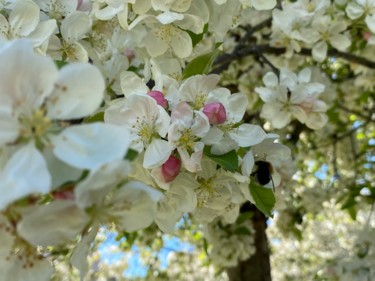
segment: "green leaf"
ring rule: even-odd
[[[253,212],[243,212],[245,213],[240,213],[240,214],[237,219],[236,221],[236,225],[237,223],[238,225],[244,223],[245,221],[249,221],[253,216],[254,215]]]
[[[269,217],[273,217],[272,210],[276,202],[276,200],[273,192],[271,189],[263,187],[253,182],[251,182],[249,186],[250,192],[255,202],[256,207],[265,214],[265,215]]]
[[[138,152],[132,149],[129,149],[127,152],[126,157],[125,155],[125,159],[130,160],[128,161],[132,161],[138,156]]]
[[[83,120],[84,123],[90,123],[99,122],[103,122],[104,120],[104,112],[100,112],[96,114],[88,117]]]
[[[238,169],[239,166],[238,161],[238,157],[236,151],[234,150],[222,155],[216,155],[211,153],[211,146],[206,146],[203,151],[206,156],[215,162],[219,165],[224,169],[229,171],[234,172]]]
[[[206,33],[208,30],[208,25],[207,23],[204,27],[203,32],[199,34],[197,34],[189,30],[183,30],[188,33],[192,41],[193,47],[194,47],[203,39],[204,33]]]
[[[246,227],[241,227],[237,228],[234,232],[235,234],[240,235],[251,235],[251,234],[250,230]]]
[[[55,63],[58,68],[59,69],[60,69],[69,63],[65,62],[67,61],[55,60]]]
[[[199,56],[191,61],[192,62],[188,63],[184,70],[183,75],[183,79],[185,79],[192,76],[202,74],[207,74],[210,70],[213,63],[219,52],[220,51],[216,50],[212,52],[204,55]]]

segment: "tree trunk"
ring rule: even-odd
[[[235,267],[228,268],[227,271],[230,281],[271,281],[270,253],[269,249],[268,244],[267,236],[265,231],[267,226],[266,221],[267,220],[264,214],[259,211],[254,205],[246,204],[241,208],[241,211],[254,211],[254,216],[252,217],[253,225],[255,231],[254,244],[256,248],[255,254],[248,259],[244,261],[239,262],[239,264]]]

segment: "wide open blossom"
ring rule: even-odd
[[[0,39],[10,40],[20,38],[26,38],[30,39],[34,47],[39,47],[50,38],[57,28],[56,21],[52,19],[44,21],[40,21],[40,11],[38,6],[33,1],[27,0],[19,0],[5,6],[10,10],[8,19],[2,14],[0,14]]]
[[[132,94],[128,98],[115,100],[106,110],[104,116],[105,122],[115,124],[122,126],[130,131],[132,136],[132,147],[139,152],[145,151],[144,161],[143,164],[145,168],[155,168],[163,164],[169,157],[172,151],[172,145],[165,140],[161,139],[166,136],[170,123],[170,117],[164,108],[163,108],[156,103],[155,99],[147,95]]]
[[[91,169],[114,160],[122,158],[129,145],[129,135],[120,128],[114,125],[96,123],[72,126],[65,129],[61,128],[60,123],[64,120],[78,119],[93,113],[98,107],[102,101],[104,89],[104,82],[100,73],[94,66],[87,64],[73,64],[65,67],[59,72],[52,59],[35,54],[29,42],[25,40],[18,40],[6,44],[0,51],[0,58],[2,62],[0,69],[0,147],[17,147],[16,151],[9,159],[0,173],[0,188],[3,195],[0,204],[0,209],[4,208],[10,203],[31,193],[47,193],[51,187],[51,178],[44,158],[41,152],[46,147],[51,149],[56,157],[71,166],[81,169]],[[92,138],[96,138],[97,142],[92,142]],[[102,145],[111,142],[111,146]],[[29,163],[33,163],[32,169]]]
[[[172,122],[168,132],[168,141],[176,148],[180,155],[183,165],[188,171],[193,172],[199,171],[201,168],[201,161],[204,147],[204,143],[199,140],[206,135],[210,127],[207,116],[199,111],[194,111],[186,102],[182,102],[173,109],[171,118]]]
[[[319,95],[324,91],[325,87],[323,84],[310,82],[311,74],[311,70],[307,68],[303,69],[298,75],[284,68],[280,69],[280,79],[274,73],[270,72],[263,77],[263,81],[266,87],[255,88],[255,91],[259,94],[261,99],[265,102],[262,109],[261,116],[271,122],[272,126],[276,128],[281,128],[286,126],[290,122],[292,117],[297,118],[302,123],[313,129],[318,129],[324,126],[328,119],[325,114],[327,107],[323,101],[318,99]]]

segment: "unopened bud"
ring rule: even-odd
[[[166,182],[170,182],[174,180],[177,176],[179,173],[181,169],[181,160],[176,157],[172,155],[171,155],[167,161],[162,165],[162,169],[161,169],[163,177]]]
[[[213,125],[217,125],[221,124],[225,122],[227,117],[225,108],[222,103],[218,102],[213,102],[205,105],[203,109],[203,113],[207,116],[210,124]]]
[[[157,104],[161,106],[165,109],[169,108],[168,107],[168,102],[165,98],[162,92],[158,91],[151,91],[147,94],[150,96],[154,99],[156,100]]]

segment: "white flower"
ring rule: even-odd
[[[173,109],[171,114],[172,122],[168,134],[168,140],[179,152],[183,165],[188,171],[193,172],[199,171],[201,168],[201,161],[203,153],[204,143],[199,140],[206,135],[210,127],[207,117],[201,112],[197,111],[193,111],[191,107],[185,102],[182,102]]]
[[[40,14],[39,7],[33,1],[25,0],[17,0],[6,7],[11,10],[9,14],[8,21],[4,15],[0,13],[0,38],[7,40],[26,37],[31,40],[33,46],[38,47],[48,40],[58,27],[55,20],[40,21]]]
[[[322,117],[319,124],[314,124],[314,122],[308,122],[316,113],[325,115],[324,113],[327,109],[324,102],[318,99],[318,96],[323,92],[325,88],[323,84],[310,82],[311,72],[308,68],[304,69],[297,75],[283,67],[280,72],[280,82],[274,73],[270,72],[263,77],[263,81],[266,87],[257,88],[255,89],[265,103],[262,109],[261,116],[271,122],[272,126],[279,128],[285,127],[291,120],[292,116],[298,119],[301,123],[305,123],[310,127],[316,127],[323,126],[327,120],[324,121],[324,117]]]
[[[47,281],[51,280],[51,275],[53,274],[54,270],[50,262],[38,252],[37,248],[28,244],[20,238],[15,236],[16,231],[13,225],[2,215],[0,217],[0,235],[2,242],[0,245],[0,270],[1,274],[0,279],[2,281],[16,280],[29,281]]]
[[[346,50],[351,44],[351,42],[347,35],[341,34],[346,30],[347,26],[345,22],[343,21],[334,22],[329,16],[321,16],[315,18],[312,23],[313,30],[307,30],[301,33],[301,37],[306,43],[313,41],[314,45],[312,51],[313,58],[319,62],[321,62],[326,58],[327,54],[328,47],[327,43],[329,43],[335,48],[342,51]]]
[[[132,135],[132,143],[131,147],[140,152],[145,148],[145,155],[143,164],[145,168],[154,168],[163,164],[168,158],[172,150],[172,145],[161,138],[165,137],[170,123],[170,118],[167,112],[162,107],[158,105],[154,99],[146,95],[133,94],[126,99],[120,99],[116,100],[106,109],[104,117],[106,122],[120,125],[129,130]]]
[[[209,102],[220,101],[225,107],[227,115],[227,119],[223,124],[212,126],[207,135],[203,138],[203,142],[208,145],[212,145],[211,152],[220,155],[228,152],[239,147],[249,147],[262,141],[266,135],[260,126],[248,124],[241,124],[242,119],[247,107],[247,97],[243,94],[239,93],[231,95],[228,89],[223,89],[220,91],[213,91],[207,99],[207,103]]]
[[[61,35],[61,39],[56,36],[50,42],[49,49],[48,53],[56,59],[60,60],[69,61],[75,61],[88,62],[88,54],[86,50],[78,41],[85,37],[90,30],[91,26],[91,20],[89,16],[85,13],[80,11],[74,11],[64,18],[61,22],[60,29]]]
[[[365,21],[369,29],[374,33],[375,33],[375,1],[373,0],[355,0],[351,2],[346,6],[346,10],[347,14],[350,19],[356,19],[362,16],[363,15],[365,15]]]

